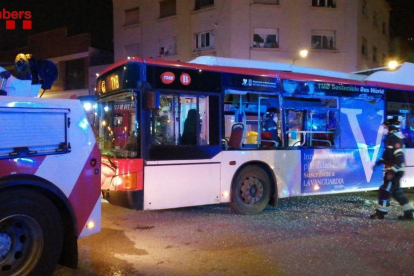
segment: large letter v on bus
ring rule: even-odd
[[[383,127],[384,126],[380,125],[377,132],[376,143],[372,157],[372,159],[370,158],[367,146],[366,147],[366,142],[357,118],[357,115],[362,113],[362,109],[357,109],[341,108],[341,112],[347,115],[348,119],[354,138],[357,143],[363,167],[367,182],[370,182],[373,172],[372,167],[376,161],[379,153],[382,136],[382,131]],[[382,117],[384,117],[384,113],[382,109],[376,113]]]

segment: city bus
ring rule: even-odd
[[[405,63],[396,71],[382,71],[369,75],[351,74],[279,63],[214,57],[199,57],[189,63],[152,59],[130,58],[111,65],[97,77],[96,103],[91,106],[90,118],[102,155],[102,174],[101,187],[103,198],[113,204],[139,210],[152,210],[225,203],[229,203],[234,211],[243,214],[257,214],[269,204],[276,205],[279,198],[375,190],[381,185],[383,174],[380,170],[373,171],[372,166],[382,153],[383,128],[381,123],[388,118],[399,118],[405,136],[407,169],[401,187],[414,186],[414,154],[412,135],[414,104],[414,82],[410,75],[414,68],[414,64]],[[270,131],[264,127],[265,120],[274,121]]]

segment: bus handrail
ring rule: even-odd
[[[332,144],[327,138],[326,140],[322,139],[313,139],[312,136],[314,134],[334,134],[334,131],[314,131],[312,130],[308,131],[290,130],[291,131],[286,131],[287,134],[291,133],[294,134],[299,134],[303,135],[303,142],[299,145],[302,146],[306,143],[307,139],[307,134],[310,134],[310,145],[312,145],[312,141],[314,141],[325,142],[329,144],[329,146],[332,146]]]

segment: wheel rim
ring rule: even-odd
[[[4,218],[0,222],[0,275],[7,275],[26,275],[31,272],[38,262],[43,249],[43,232],[41,226],[31,217],[24,215],[15,215]]]
[[[244,203],[249,204],[254,204],[262,199],[264,193],[264,189],[263,185],[260,180],[255,177],[247,177],[243,182],[241,188],[241,196]]]

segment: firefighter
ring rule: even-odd
[[[400,187],[400,180],[404,174],[405,168],[403,135],[399,131],[399,120],[391,119],[384,122],[384,134],[388,134],[385,140],[385,149],[381,159],[376,162],[373,169],[379,165],[384,164],[384,174],[383,183],[380,187],[378,193],[378,205],[375,213],[370,216],[371,219],[384,219],[385,215],[388,213],[390,204],[391,197],[395,199],[403,208],[404,214],[397,218],[401,220],[413,220],[413,207],[409,201],[409,200]]]
[[[275,113],[276,115],[276,120],[277,118],[277,108],[272,107],[268,108],[264,115],[264,119],[262,124],[262,128],[261,139],[264,140],[270,140],[275,142],[263,142],[262,145],[267,146],[273,146],[278,147],[280,144],[280,140],[278,136],[277,124],[275,121]]]

